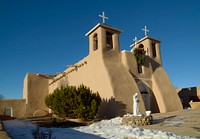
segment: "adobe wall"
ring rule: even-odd
[[[91,54],[82,60],[75,64],[76,65],[83,65],[75,70],[74,67],[66,69],[65,73],[69,73],[67,75],[56,81],[49,86],[49,93],[52,93],[55,88],[60,87],[61,83],[65,82],[69,85],[73,85],[77,86],[81,84],[83,84],[89,87],[94,92],[99,92],[100,95],[103,99],[99,112],[99,116],[101,117],[106,115],[106,118],[119,114],[118,110],[120,109],[118,103],[121,103],[115,100],[115,97],[113,93],[113,87],[110,80],[107,70],[102,59],[102,56],[97,53],[93,52],[95,53]]]
[[[152,80],[153,84],[152,83],[153,88],[153,92],[157,101],[158,106],[161,113],[173,111],[180,110],[182,109],[182,105],[179,97],[176,92],[176,91],[171,82],[167,74],[163,68],[164,67],[160,67],[156,69],[152,76]]]
[[[121,59],[123,64],[128,70],[131,74],[133,79],[136,81],[138,89],[140,89],[139,88],[138,84],[143,83],[145,87],[145,92],[146,90],[149,94],[150,104],[150,110],[153,112],[157,112],[154,110],[157,106],[157,103],[155,103],[155,98],[152,92],[152,79],[151,81],[152,71],[153,73],[152,69],[149,59],[146,58],[145,64],[146,65],[142,66],[143,70],[143,73],[141,74],[138,73],[137,64],[137,63],[133,54],[131,53],[133,52],[126,51],[122,51],[121,54]],[[142,100],[144,99],[139,99]],[[148,57],[147,55],[146,57]]]
[[[67,75],[52,83],[53,82],[50,82],[49,91],[49,93],[52,93],[56,88],[61,86],[61,84],[66,83],[69,85],[73,85],[77,86],[81,84],[83,84],[89,87],[92,91],[101,93],[101,96],[104,98],[110,98],[114,95],[112,93],[113,91],[111,87],[111,84],[107,75],[107,73],[105,67],[103,63],[102,57],[99,55],[95,55],[95,53],[88,56],[82,60],[77,63],[73,64],[76,65],[82,65],[82,66],[76,69],[75,67],[68,68],[68,69],[64,71]],[[55,80],[61,76],[60,74],[59,76],[53,79]]]
[[[61,83],[66,82],[70,85],[74,85],[76,86],[82,84],[82,83],[88,87],[95,92],[99,92],[102,98],[104,99],[102,103],[99,111],[99,115],[108,115],[112,117],[118,115],[122,115],[127,112],[132,113],[133,105],[133,94],[137,92],[139,95],[139,99],[141,100],[140,105],[141,112],[144,113],[145,109],[143,101],[140,94],[136,83],[129,71],[121,62],[121,53],[114,50],[110,50],[107,54],[102,55],[101,53],[95,52],[92,53],[88,56],[74,65],[80,65],[83,63],[88,63],[76,69],[74,68],[68,68],[65,72],[67,75],[61,78],[61,75],[59,75],[58,79],[60,78],[61,79],[50,83],[49,89],[49,93],[52,93],[54,89],[60,86]],[[73,69],[74,69],[72,72],[69,72]]]
[[[194,109],[200,109],[200,102],[189,102],[191,108]]]
[[[36,74],[31,73],[27,73],[27,74],[24,80],[24,89],[23,98],[27,99],[26,100],[26,116],[33,116],[33,113],[37,110],[47,110],[48,112],[48,108],[46,107],[44,99],[48,94],[48,92],[49,80]]]
[[[134,56],[131,52],[127,51],[122,51],[121,54],[121,60],[124,66],[134,75],[138,72],[137,67],[137,63]]]
[[[200,96],[200,86],[195,87],[197,88],[197,95]]]
[[[151,62],[148,57],[147,55],[145,59],[145,64],[146,65],[142,66],[143,70],[143,73],[141,74],[138,73],[137,63],[135,58],[133,54],[131,53],[133,52],[126,51],[122,51],[121,54],[121,60],[123,64],[131,73],[135,79],[144,80],[148,79],[149,80],[151,79],[152,71]]]
[[[13,115],[13,117],[17,117],[17,118],[26,116],[24,115],[25,113],[25,101],[27,100],[23,99],[15,99],[11,100],[7,99],[5,100],[0,100],[0,115],[4,115],[5,113],[5,107],[12,107]]]
[[[114,90],[114,95],[117,100],[123,102],[125,105],[126,103],[126,112],[132,113],[133,111],[133,95],[138,92],[138,96],[140,101],[139,106],[140,104],[140,112],[144,114],[146,110],[144,104],[143,100],[137,85],[135,80],[134,80],[133,76],[130,71],[132,65],[134,65],[135,68],[134,62],[131,57],[129,60],[126,56],[122,56],[122,54],[123,53],[111,50],[105,55],[104,56],[104,62],[108,72],[112,86]]]

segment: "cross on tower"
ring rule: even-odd
[[[132,40],[136,43],[133,44],[136,46],[138,39],[137,41],[137,37],[136,37]]]
[[[131,49],[132,47],[131,52],[133,51],[133,46],[135,46],[136,47],[138,39],[137,41],[137,37],[136,37],[133,39],[134,43],[134,44],[130,45]]]
[[[137,37],[136,37],[133,39],[134,43],[135,44],[130,45],[130,47],[136,46],[138,39],[137,41]]]
[[[110,18],[106,17],[104,11],[101,13],[103,14],[98,16],[101,17],[103,21],[103,23],[105,23],[105,19],[109,19]]]
[[[149,32],[149,30],[147,30],[147,26],[146,25],[144,29],[141,29],[144,31],[145,35],[146,36],[147,36],[147,32]]]

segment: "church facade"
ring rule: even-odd
[[[92,91],[96,92],[98,91],[103,100],[100,107],[98,114],[100,117],[109,118],[117,116],[121,116],[126,113],[133,113],[133,95],[138,92],[140,113],[144,114],[147,110],[156,113],[163,113],[182,109],[182,105],[179,97],[165,70],[162,66],[162,62],[160,50],[160,41],[156,39],[146,36],[139,40],[133,46],[133,50],[138,48],[145,51],[145,61],[144,65],[138,65],[138,64],[132,51],[120,51],[120,47],[119,36],[122,31],[116,28],[110,26],[104,23],[99,23],[89,31],[86,35],[89,39],[89,55],[57,75],[53,75],[30,73],[27,74],[24,80],[24,88],[23,99],[19,100],[20,104],[19,108],[17,107],[7,105],[6,100],[0,101],[0,104],[6,104],[4,105],[0,105],[5,107],[1,109],[0,114],[5,113],[5,108],[12,108],[13,116],[19,117],[28,116],[32,116],[36,113],[42,111],[49,111],[49,109],[45,106],[44,99],[47,95],[51,93],[57,88],[63,86],[72,85],[76,86],[83,84],[89,87]]]

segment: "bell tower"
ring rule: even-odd
[[[140,48],[144,49],[146,51],[146,55],[153,59],[154,60],[161,65],[162,65],[162,60],[161,56],[160,45],[161,41],[158,40],[150,37],[148,35],[147,37],[147,32],[149,32],[149,29],[148,31],[146,25],[144,29],[141,29],[144,31],[145,35],[143,38],[138,41],[136,37],[134,38],[136,39],[132,39],[136,42],[132,45],[131,44],[132,50],[131,49],[132,53],[134,49],[139,47]]]
[[[96,51],[101,52],[105,52],[111,50],[121,51],[120,50],[119,39],[119,35],[122,31],[109,26],[103,23],[100,23],[98,24],[85,35],[89,37],[89,54],[90,54]]]
[[[88,32],[85,36],[88,36],[89,38],[89,54],[91,54],[95,52],[103,53],[108,51],[111,50],[120,51],[119,39],[119,35],[122,31],[107,25],[106,23],[105,25],[105,19],[109,19],[106,17],[105,16],[103,11],[102,15],[98,15],[103,18],[103,23],[99,23]]]
[[[140,40],[137,45],[139,46],[137,47],[143,46],[145,51],[146,51],[146,55],[147,55],[151,58],[155,60],[155,61],[161,65],[162,65],[162,61],[160,49],[160,41],[147,36],[146,36]]]

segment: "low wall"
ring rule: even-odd
[[[192,109],[200,109],[200,102],[191,102],[189,103]]]
[[[25,111],[25,101],[27,100],[23,99],[13,99],[9,100],[0,100],[0,115],[5,115],[5,108],[7,107],[11,107],[12,109],[13,117],[24,117]]]
[[[139,126],[143,126],[152,124],[153,118],[151,115],[149,116],[124,116],[122,120],[122,124],[124,124],[130,126],[135,126],[133,125]]]

